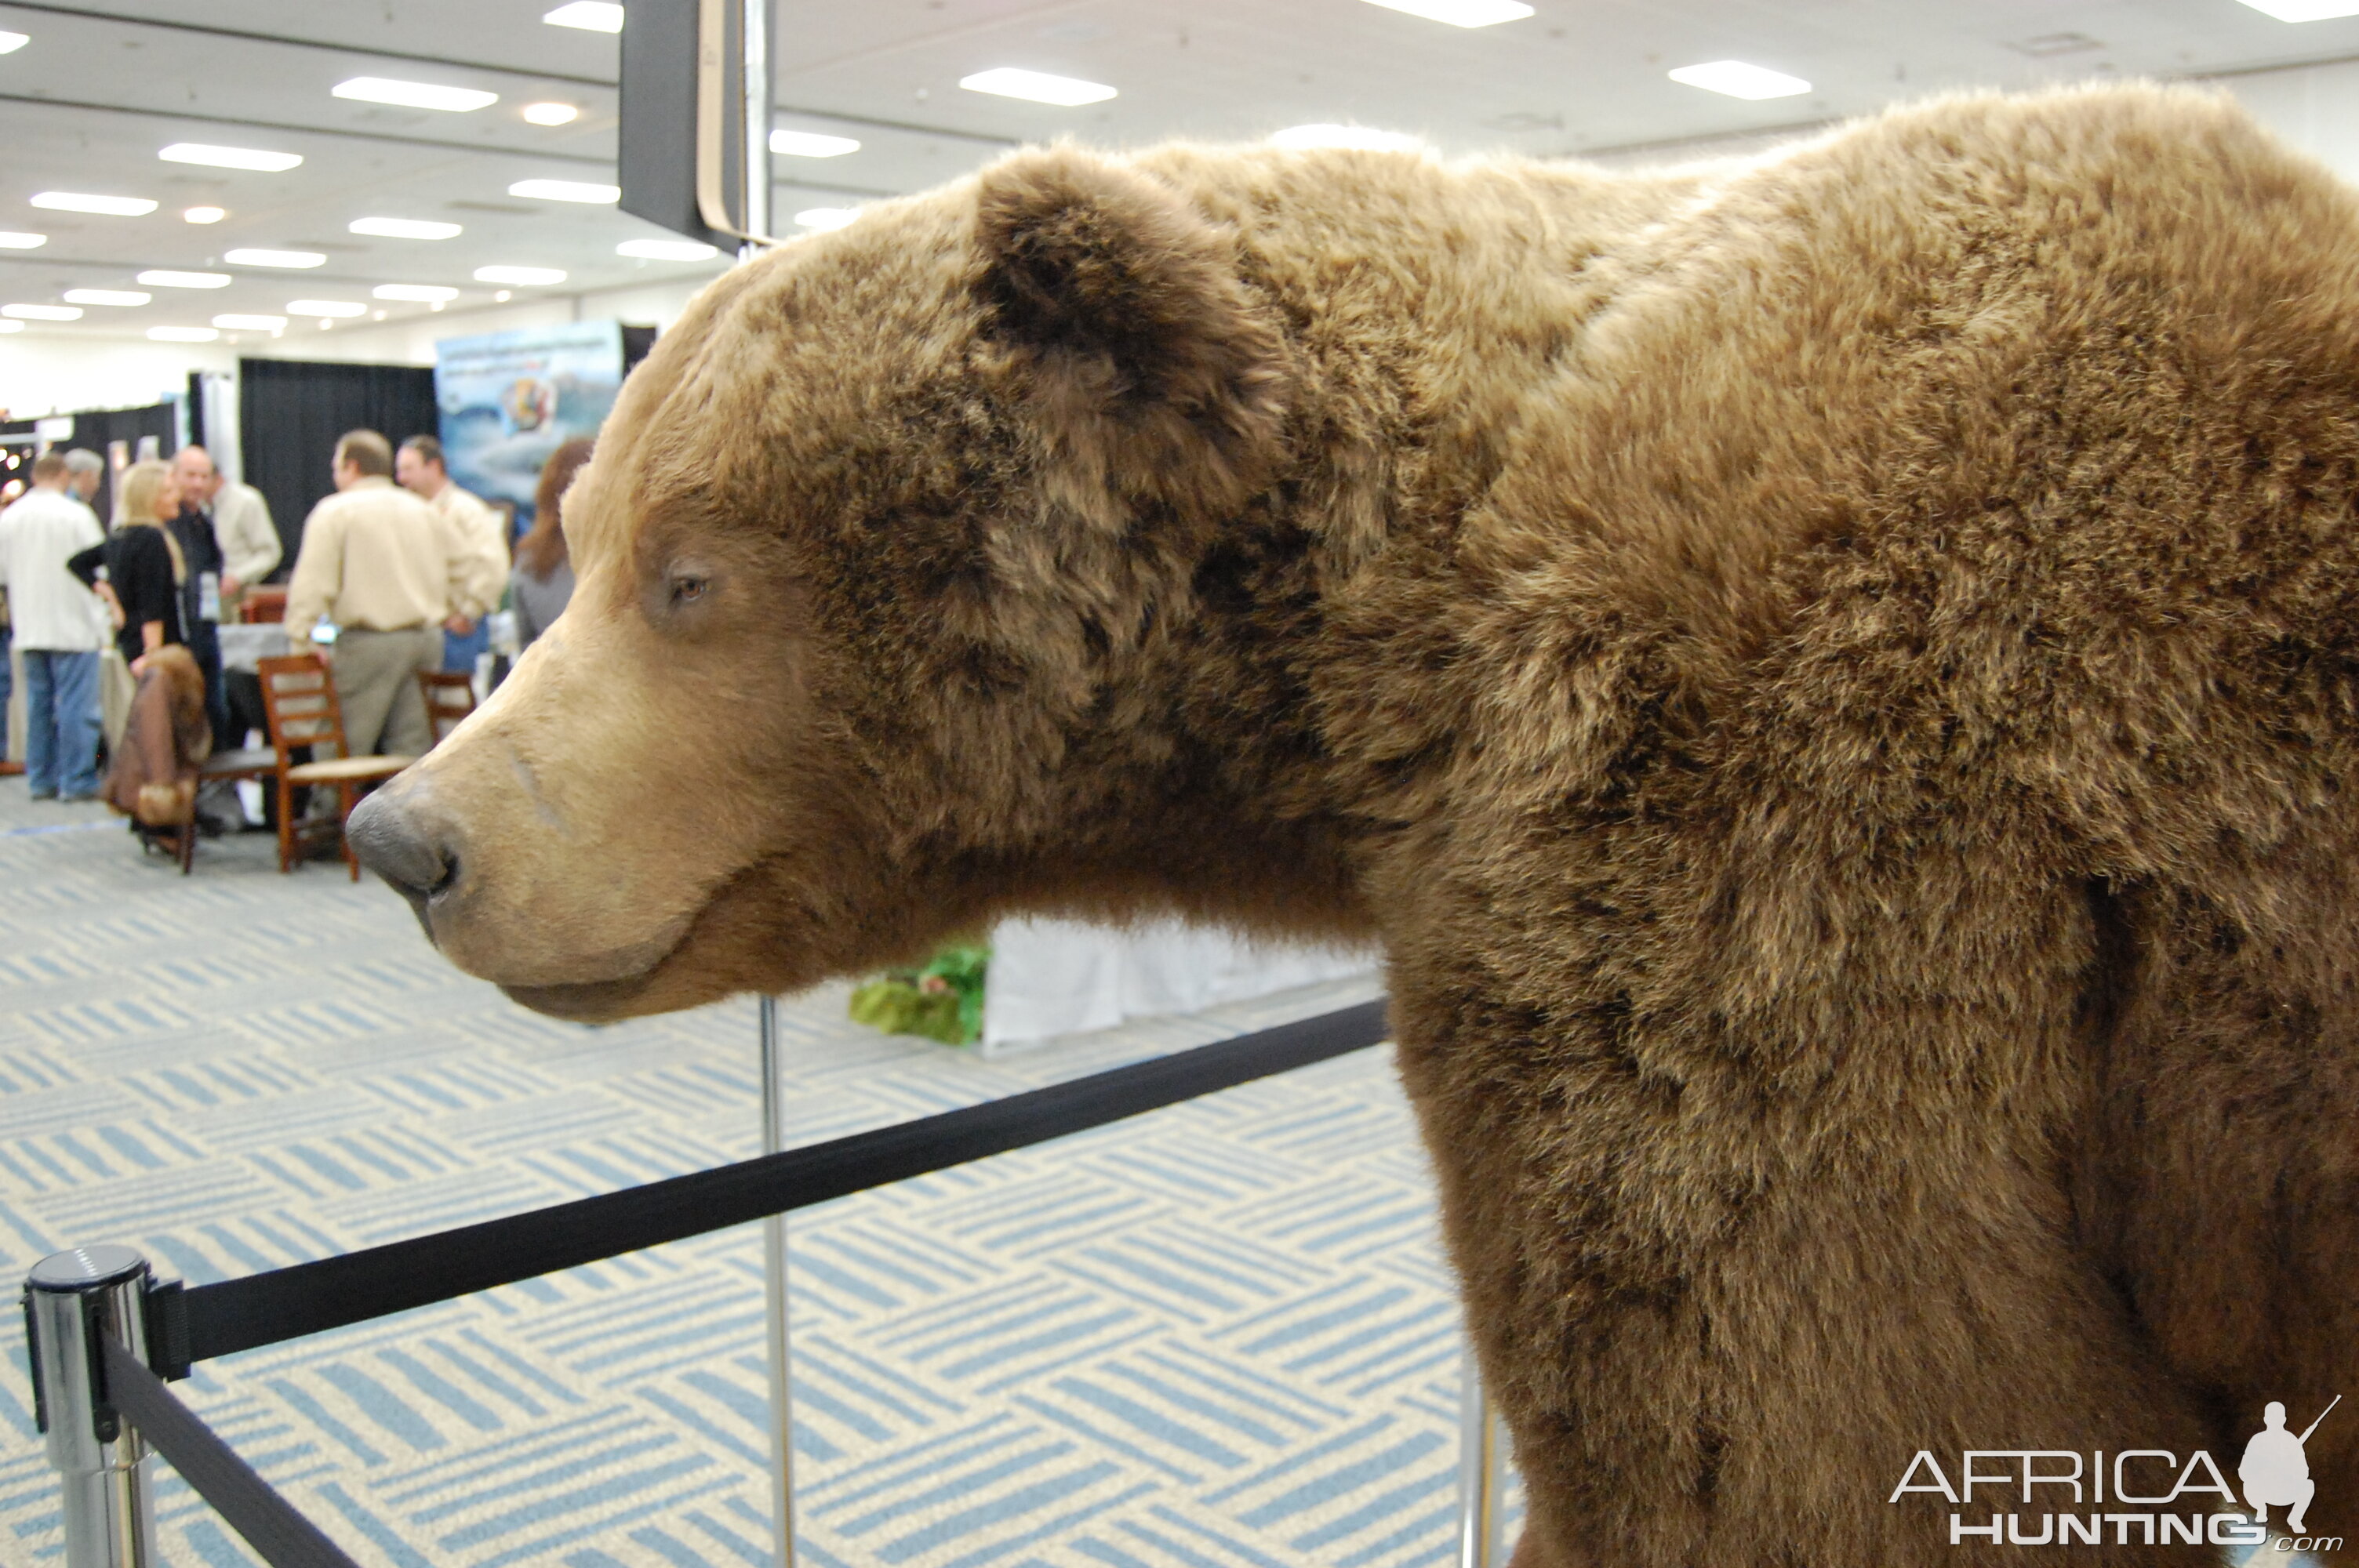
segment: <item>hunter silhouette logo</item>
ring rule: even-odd
[[[2266,1524],[2271,1505],[2289,1508],[2285,1527],[2297,1537],[2304,1533],[2306,1511],[2316,1492],[2307,1462],[2306,1442],[2343,1397],[2339,1393],[2299,1437],[2286,1430],[2287,1410],[2281,1402],[2272,1401],[2265,1409],[2265,1428],[2247,1442],[2238,1472],[2255,1523]]]

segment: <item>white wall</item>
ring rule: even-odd
[[[710,278],[642,287],[544,296],[463,311],[428,312],[380,324],[364,323],[321,331],[295,326],[278,340],[249,341],[238,351],[250,356],[394,364],[432,365],[437,340],[590,320],[615,319],[628,324],[668,329]]]
[[[2359,184],[2359,60],[2247,73],[2216,80],[2215,84],[2230,92],[2259,119],[2288,142],[2322,161],[2346,180]]]
[[[170,395],[186,395],[190,371],[234,372],[239,350],[218,344],[188,345],[47,333],[35,323],[25,332],[0,337],[0,407],[16,419],[59,412],[150,406]]]

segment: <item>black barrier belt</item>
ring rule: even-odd
[[[218,1357],[354,1324],[765,1217],[1067,1135],[1373,1045],[1386,1038],[1384,1002],[1374,1002],[921,1119],[530,1212],[186,1291],[187,1352],[190,1361]]]
[[[358,1568],[353,1560],[275,1491],[194,1413],[184,1405],[147,1366],[111,1336],[100,1336],[106,1400],[141,1433],[272,1568]]]

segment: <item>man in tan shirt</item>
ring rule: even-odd
[[[332,471],[338,493],[321,500],[305,522],[285,614],[288,634],[299,650],[322,617],[337,626],[331,659],[349,744],[354,754],[420,755],[431,745],[431,730],[416,675],[440,667],[443,622],[472,583],[472,549],[451,522],[419,498],[394,485],[392,447],[380,433],[363,430],[347,433],[337,444]]]
[[[511,560],[506,540],[507,525],[503,514],[450,479],[442,447],[435,437],[420,435],[407,438],[396,453],[396,482],[426,501],[455,525],[471,548],[466,588],[444,622],[444,669],[473,675],[478,656],[489,643],[484,619],[498,606],[507,585]]]

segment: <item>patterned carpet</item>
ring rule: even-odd
[[[799,1551],[817,1567],[1407,1568],[1451,1557],[1460,1342],[1453,1292],[1437,1260],[1428,1171],[1382,1049],[1051,1145],[836,1203],[792,1221]],[[0,1272],[67,1245],[124,1240],[192,1282],[233,1276],[706,1166],[756,1152],[756,1029],[750,1002],[592,1032],[529,1015],[436,958],[397,899],[324,864],[280,879],[263,836],[202,846],[193,878],[174,876],[96,809],[31,804],[16,779],[0,781]],[[771,1562],[758,1233],[747,1227],[204,1366],[179,1391],[266,1476],[362,1562],[394,1568],[685,1568]],[[1341,986],[990,1061],[851,1025],[833,989],[784,1005],[786,1104],[798,1143],[926,1114],[1357,1000],[1365,989]],[[0,1563],[61,1561],[53,1490],[33,1432],[15,1314],[0,1318]],[[223,1568],[252,1560],[168,1469],[158,1487],[167,1563]]]

